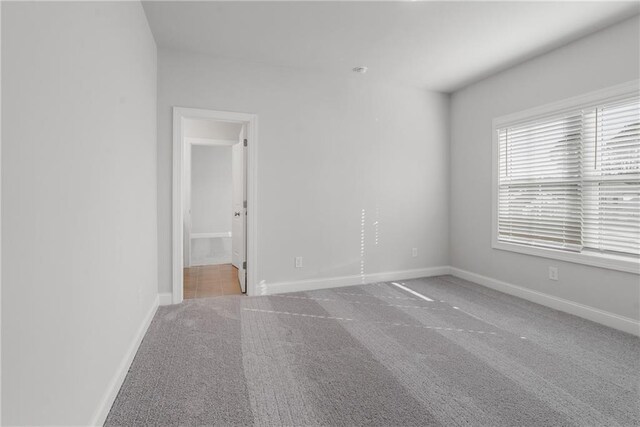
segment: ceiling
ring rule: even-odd
[[[197,138],[206,138],[211,139],[239,141],[240,132],[242,128],[242,124],[212,120],[213,119],[185,119],[184,128],[184,134],[186,137]]]
[[[261,2],[144,2],[144,8],[157,44],[161,48],[193,51],[236,60],[337,73],[350,73],[353,66],[367,66],[374,77],[444,92],[450,92],[513,65],[639,13],[640,2],[477,2]]]

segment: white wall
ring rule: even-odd
[[[123,360],[157,299],[156,153],[156,47],[139,2],[108,3],[86,2],[2,2],[2,279],[2,425],[88,425],[96,420],[108,396]]]
[[[637,275],[491,249],[491,171],[492,118],[557,101],[632,80],[640,78],[640,50],[638,17],[621,23],[472,85],[453,94],[451,107],[452,121],[451,162],[451,262],[454,267],[569,300],[634,319],[639,319],[640,279]],[[559,267],[559,282],[548,281],[548,268],[551,264]]]
[[[159,284],[161,293],[171,291],[171,187],[172,153],[171,106],[178,106],[255,113],[259,115],[258,180],[258,280],[269,283],[360,274],[361,236],[365,237],[364,265],[366,273],[448,265],[448,153],[448,96],[410,87],[394,86],[375,82],[375,69],[363,76],[347,70],[341,75],[328,75],[314,72],[221,60],[201,55],[161,50],[159,54],[158,83],[158,196]],[[304,256],[304,268],[294,269],[294,256]],[[419,257],[411,258],[412,247],[419,247]],[[363,209],[366,220],[361,224]]]
[[[232,217],[232,169],[231,146],[208,146],[192,145],[191,150],[191,233],[219,233],[231,231]]]

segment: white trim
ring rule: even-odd
[[[587,250],[579,253],[559,250],[548,248],[544,248],[496,241],[491,243],[494,249],[509,251],[529,255],[586,265],[636,274],[640,274],[640,260],[632,260],[628,258],[605,254],[592,253]]]
[[[578,107],[586,107],[618,98],[640,91],[640,80],[634,80],[622,84],[552,103],[496,118],[492,122],[492,204],[491,243],[493,249],[509,251],[530,255],[554,259],[636,274],[640,274],[640,260],[629,257],[602,254],[585,250],[579,253],[498,241],[498,227],[499,145],[497,129],[527,120],[543,117]]]
[[[191,233],[190,238],[191,240],[195,239],[206,238],[217,238],[232,237],[232,233],[233,232],[229,231],[228,232],[224,232],[202,233]]]
[[[187,144],[205,146],[231,146],[240,142],[238,140],[218,139],[209,138],[191,137],[185,137],[184,139]]]
[[[172,293],[159,293],[158,297],[159,299],[159,306],[163,306],[170,305],[173,303],[172,297]]]
[[[232,260],[230,255],[228,258],[218,260],[215,262],[209,261],[211,260],[199,261],[193,262],[191,266],[193,267],[206,266],[211,266],[228,264],[232,264]]]
[[[451,266],[449,274],[498,291],[530,301],[561,311],[619,330],[638,336],[640,336],[640,321],[561,298],[505,282],[457,268]]]
[[[174,305],[183,301],[183,219],[182,200],[184,189],[183,167],[185,142],[183,136],[183,119],[207,119],[238,123],[247,123],[248,129],[249,143],[247,149],[247,170],[245,171],[247,180],[247,207],[248,211],[247,224],[247,295],[256,295],[258,271],[257,237],[258,211],[257,201],[258,153],[258,118],[256,114],[219,111],[179,107],[173,107],[173,156],[172,247],[172,297]]]
[[[426,277],[436,276],[449,274],[449,266],[439,266],[435,267],[417,269],[357,275],[344,276],[284,282],[270,283],[261,282],[258,287],[258,291],[257,295],[267,295],[291,292],[298,292],[364,284],[397,280],[405,280]]]
[[[153,302],[128,349],[124,355],[113,378],[110,383],[104,396],[95,412],[90,425],[95,426],[103,426],[105,421],[121,387],[141,343],[149,327],[159,305],[159,296],[155,296]]]

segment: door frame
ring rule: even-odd
[[[247,295],[256,295],[257,285],[258,256],[257,251],[257,226],[258,222],[257,195],[257,158],[258,136],[258,118],[257,114],[210,110],[173,106],[173,181],[172,214],[172,304],[180,304],[183,300],[183,275],[184,237],[183,226],[184,222],[183,207],[183,199],[186,188],[185,163],[185,150],[186,146],[183,123],[185,119],[207,119],[246,124],[248,131],[247,160],[245,175],[247,182],[247,206],[246,229]]]

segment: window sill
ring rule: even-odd
[[[640,274],[640,260],[626,257],[607,254],[602,254],[594,252],[588,252],[576,253],[546,248],[533,247],[519,244],[502,242],[494,240],[491,246],[495,249],[513,252],[575,263],[636,274]]]

